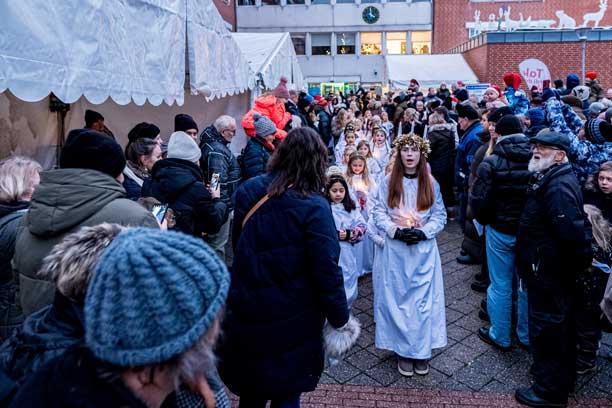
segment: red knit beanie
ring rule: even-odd
[[[595,80],[597,77],[597,72],[593,71],[587,71],[585,75],[585,77],[591,80]]]

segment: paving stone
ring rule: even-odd
[[[447,326],[447,336],[457,341],[460,341],[469,336],[472,332],[466,330],[460,327],[453,324],[451,324]]]
[[[471,332],[472,333],[477,332],[479,328],[484,326],[484,322],[475,315],[475,312],[464,316],[456,321],[455,320],[454,324],[463,328]]]
[[[483,388],[487,384],[491,381],[491,373],[483,370],[483,368],[479,365],[474,364],[470,365],[467,365],[461,369],[456,372],[453,376],[453,378],[467,386],[472,390],[477,391]]]
[[[331,377],[336,380],[337,383],[344,383],[356,376],[362,372],[360,370],[347,362],[343,360],[339,360],[337,364],[327,368],[326,373]]]
[[[481,353],[483,353],[489,350],[490,350],[491,346],[487,344],[480,339],[477,334],[473,334],[468,337],[462,340],[461,343],[462,344]]]
[[[359,347],[365,348],[370,346],[374,344],[374,342],[375,336],[373,332],[370,332],[366,330],[362,330],[361,334],[357,340],[357,345],[361,346]]]
[[[383,385],[388,386],[392,384],[398,380],[401,376],[397,370],[397,361],[395,358],[391,358],[368,370],[367,374],[374,379]]]
[[[361,350],[349,356],[346,360],[351,364],[361,370],[366,370],[376,365],[380,362],[378,357],[370,353],[366,350]]]
[[[373,306],[371,301],[364,297],[359,297],[353,304],[353,308],[360,311],[364,311],[371,310]]]
[[[367,328],[373,325],[374,324],[374,320],[372,315],[370,314],[372,313],[364,312],[357,315],[356,316],[360,322],[362,327],[363,328]]]
[[[453,358],[450,358],[444,354],[432,359],[430,363],[432,367],[445,374],[449,376],[453,375],[456,371],[465,366],[465,363],[460,361]]]
[[[438,388],[440,383],[449,378],[444,374],[432,367],[429,368],[429,374],[423,376],[415,374],[414,376],[410,377],[405,377],[401,376],[393,385],[394,387],[407,388],[429,389],[433,389]]]
[[[498,381],[499,380],[493,380],[486,385],[480,390],[484,392],[499,393],[511,393],[515,391],[515,388],[510,384]]]
[[[457,300],[446,306],[461,313],[465,315],[473,312],[475,307],[471,304],[462,300]]]
[[[379,382],[365,374],[361,374],[348,381],[348,384],[355,385],[376,386],[378,386],[383,385],[379,383]]]
[[[371,353],[377,356],[381,362],[395,355],[394,354],[394,353],[388,350],[380,349],[379,349],[375,347],[377,346],[373,345],[366,348]]]

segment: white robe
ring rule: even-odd
[[[391,153],[391,149],[387,143],[383,147],[379,147],[374,144],[372,146],[372,154],[373,158],[377,161],[383,173],[386,167],[389,162]]]
[[[358,291],[357,287],[360,268],[357,263],[359,246],[361,242],[356,245],[346,241],[340,241],[340,254],[339,265],[342,269],[345,291],[349,310],[357,297]],[[349,213],[344,208],[343,203],[331,204],[332,213],[337,231],[344,230],[351,230],[359,226],[365,229],[366,225],[364,220],[359,210],[354,210]]]
[[[360,196],[365,196],[365,208],[360,209],[363,217],[366,222],[369,220],[371,212],[373,208],[373,198],[377,190],[377,185],[373,177],[368,178],[370,179],[367,188],[362,180],[362,176],[353,175],[351,182],[351,196],[355,198],[355,202],[358,207],[360,206],[359,199]],[[374,253],[374,243],[367,235],[360,244],[356,245],[357,262],[358,268],[360,271],[360,276],[362,276],[372,272]]]
[[[447,343],[445,312],[444,288],[440,256],[435,238],[442,230],[446,222],[446,213],[438,183],[434,181],[435,201],[431,208],[422,212],[416,211],[417,179],[403,179],[404,195],[401,207],[392,209],[387,207],[388,185],[389,177],[386,177],[378,190],[374,203],[373,215],[376,226],[385,233],[385,243],[377,258],[373,273],[374,294],[375,342],[377,348],[390,350],[405,358],[424,359],[431,358],[432,349],[444,347]],[[396,229],[407,227],[409,219],[416,221],[417,227],[423,231],[428,239],[413,245],[408,245],[401,241],[393,239]]]

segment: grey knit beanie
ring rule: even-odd
[[[86,345],[100,360],[123,367],[134,367],[162,363],[188,350],[211,326],[225,302],[229,287],[230,279],[227,269],[212,249],[201,240],[181,233],[145,228],[130,228],[119,234],[102,255],[88,289],[85,301],[85,317]]]
[[[274,123],[268,118],[256,112],[253,113],[253,118],[256,136],[261,137],[269,136],[276,133],[276,127]]]
[[[173,133],[172,132],[168,145],[168,149],[167,158],[173,158],[187,160],[194,163],[197,163],[201,157],[201,151],[197,143],[193,139],[193,138],[182,131],[178,131]]]

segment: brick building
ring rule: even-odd
[[[232,31],[236,31],[236,17],[235,0],[212,0],[218,10],[220,14],[225,21],[228,25],[228,29]]]
[[[433,0],[433,53],[443,53],[469,40],[471,35],[476,36],[479,31],[493,30],[498,28],[505,29],[507,24],[514,28],[559,28],[560,21],[572,23],[564,15],[574,20],[577,26],[582,25],[584,21],[584,15],[588,13],[597,13],[592,17],[597,17],[600,12],[602,16],[598,26],[612,26],[612,0],[608,0],[609,5],[602,7],[599,0]],[[590,21],[589,26],[593,27],[594,23]]]

